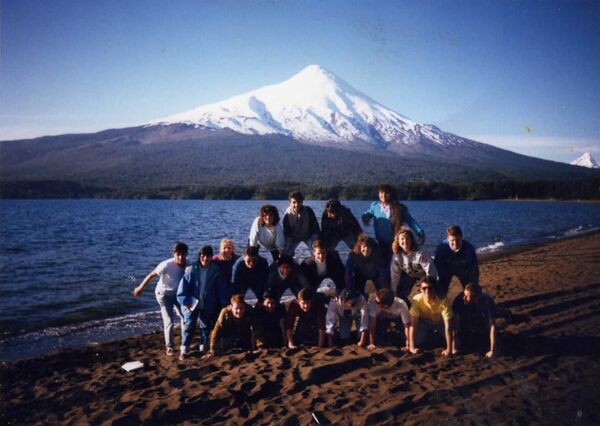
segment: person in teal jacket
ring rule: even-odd
[[[210,331],[214,323],[214,319],[219,310],[220,306],[227,303],[226,298],[227,287],[219,266],[212,261],[213,253],[212,247],[205,246],[200,249],[198,263],[188,267],[179,284],[177,297],[184,319],[182,335],[182,344],[180,354],[180,360],[186,356],[189,350],[198,318],[200,322],[200,352],[208,348]]]

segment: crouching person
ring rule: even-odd
[[[495,323],[496,313],[495,301],[487,294],[482,292],[480,287],[472,284],[468,283],[460,294],[455,299],[452,308],[454,314],[455,334],[455,352],[468,353],[468,352],[485,353],[486,357],[490,358],[494,356],[496,336],[496,327]]]
[[[314,293],[312,289],[308,288],[304,288],[298,293],[297,298],[290,303],[287,314],[286,325],[287,344],[290,349],[296,349],[298,345],[317,346],[321,347],[325,346],[325,310],[324,305],[314,298]]]
[[[364,346],[366,343],[366,336],[368,329],[368,320],[367,303],[362,295],[357,289],[347,288],[341,292],[339,296],[331,299],[328,305],[326,317],[326,331],[329,347],[334,345],[335,330],[336,324],[339,332],[339,343],[342,345],[349,343],[352,337],[352,324],[354,323],[359,335],[359,345]]]
[[[263,293],[261,301],[260,299],[254,308],[254,317],[253,330],[258,348],[273,348],[285,346],[287,342],[285,327],[286,311],[282,303],[280,303],[273,291],[268,290]]]
[[[231,304],[221,310],[218,320],[214,327],[210,337],[210,353],[203,357],[208,358],[216,354],[220,354],[235,349],[240,349],[246,351],[251,351],[255,350],[255,346],[254,337],[252,329],[253,317],[251,307],[245,303],[244,298],[241,294],[236,294],[231,297]]]
[[[408,350],[410,343],[410,332],[409,334],[410,319],[408,307],[405,301],[398,297],[394,297],[394,294],[392,290],[385,288],[377,291],[372,299],[370,299],[368,308],[369,320],[369,341],[368,350],[376,349],[376,344],[375,340],[377,332],[377,327],[380,323],[380,333],[387,333],[390,322],[402,323],[404,331],[404,340],[399,343],[403,350]]]
[[[183,318],[182,344],[179,358],[183,360],[189,351],[197,321],[201,324],[199,328],[200,340],[199,348],[202,353],[208,348],[208,338],[216,313],[224,300],[219,300],[219,290],[226,287],[220,268],[212,262],[213,252],[211,246],[205,246],[200,249],[198,262],[187,269],[179,284],[177,292],[177,299],[181,307]]]
[[[446,348],[441,352],[445,356],[451,355],[453,352],[452,326],[451,322],[453,313],[446,298],[439,298],[437,294],[436,280],[432,277],[426,276],[421,279],[419,284],[421,292],[413,297],[410,312],[411,325],[410,330],[409,348],[411,353],[418,353],[423,345],[434,346],[445,340]]]

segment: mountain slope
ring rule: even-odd
[[[600,165],[592,156],[588,151],[581,156],[577,159],[571,162],[570,164],[572,165],[584,167],[594,169],[600,169]]]

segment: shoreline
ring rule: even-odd
[[[371,352],[353,345],[340,348],[287,350],[283,349],[262,350],[254,354],[234,353],[204,361],[196,351],[184,362],[164,355],[162,332],[154,333],[20,361],[0,363],[0,417],[5,424],[63,423],[81,419],[93,424],[107,422],[122,424],[156,423],[167,424],[190,422],[201,424],[308,424],[314,421],[312,413],[324,423],[349,424],[437,424],[451,420],[457,423],[491,423],[596,424],[600,422],[600,310],[600,231],[589,234],[545,243],[483,261],[481,265],[481,286],[495,298],[498,305],[499,353],[491,361],[473,353],[446,358],[436,349],[413,355],[402,352],[395,346],[381,347]],[[123,363],[134,360],[144,361],[144,369],[127,373],[120,368]],[[451,295],[457,294],[461,286],[455,281],[451,287]]]

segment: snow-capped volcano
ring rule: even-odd
[[[600,168],[600,164],[593,158],[589,152],[586,152],[581,156],[577,159],[571,162],[570,164],[573,165],[596,169]]]
[[[359,91],[327,70],[317,65],[310,65],[288,80],[278,84],[271,85],[213,104],[206,105],[147,123],[149,125],[167,125],[179,123],[198,125],[216,129],[230,129],[238,133],[259,135],[276,134],[286,135],[301,141],[353,145],[366,143],[371,146],[394,149],[393,145],[411,145],[424,140],[443,145],[454,145],[468,141],[443,132],[434,126],[419,124],[385,107]]]

